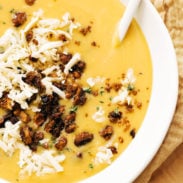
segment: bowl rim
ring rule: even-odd
[[[164,23],[159,14],[155,8],[149,0],[142,0],[140,4],[139,8],[135,16],[136,20],[143,32],[149,47],[150,53],[152,59],[153,75],[152,92],[148,109],[142,125],[136,135],[134,139],[120,156],[108,167],[104,170],[93,176],[88,178],[81,182],[85,183],[89,183],[98,182],[104,180],[107,182],[111,182],[115,180],[115,183],[124,183],[133,182],[147,166],[153,158],[157,152],[163,141],[167,133],[169,128],[175,111],[178,95],[178,67],[174,47],[168,31]],[[122,3],[127,4],[129,0],[121,0]]]

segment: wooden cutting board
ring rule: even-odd
[[[148,182],[151,183],[183,183],[183,144],[181,144],[160,167],[157,171],[154,172],[150,181]]]

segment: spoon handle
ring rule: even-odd
[[[119,40],[122,41],[125,36],[130,24],[137,9],[141,1],[142,0],[130,0],[128,4],[124,13],[124,14],[120,20],[119,24],[118,31]]]

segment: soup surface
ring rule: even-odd
[[[0,127],[1,138],[0,143],[0,177],[11,182],[36,182],[76,182],[98,173],[114,162],[129,144],[135,136],[142,123],[147,110],[151,92],[152,78],[152,68],[150,55],[146,41],[137,23],[133,20],[127,35],[124,40],[118,47],[114,47],[112,42],[116,26],[125,9],[119,0],[46,0],[37,0],[32,4],[28,4],[23,0],[8,0],[4,1],[0,0],[0,90],[1,94],[0,103],[1,112]]]

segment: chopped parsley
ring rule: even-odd
[[[78,108],[78,106],[73,106],[70,108],[70,112],[76,112]]]
[[[127,88],[127,90],[131,91],[134,90],[134,86],[131,84],[129,84]]]
[[[109,97],[109,100],[112,101],[113,97]]]
[[[83,89],[85,91],[83,92],[89,93],[93,92],[92,91],[91,87],[88,87]]]
[[[91,163],[88,165],[90,169],[93,169],[94,167],[95,166]]]
[[[114,108],[114,113],[117,114],[119,114],[119,109],[117,107],[115,110]]]
[[[103,87],[101,87],[99,92],[101,96],[102,96],[104,92],[105,92]]]
[[[15,13],[15,9],[13,7],[10,11],[11,15],[13,13]]]

